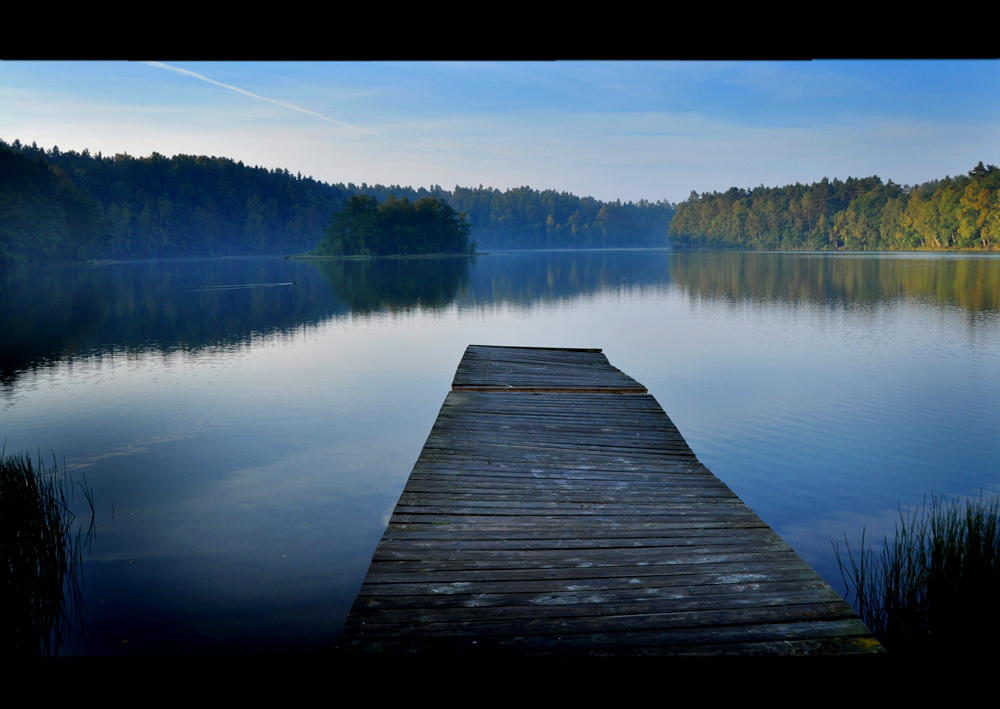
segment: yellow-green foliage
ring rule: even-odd
[[[994,249],[1000,247],[1000,168],[980,162],[968,175],[921,184],[911,188],[875,177],[823,180],[815,184],[768,188],[762,186],[749,190],[733,188],[724,193],[692,193],[687,200],[679,204],[670,228],[671,243],[680,246],[765,249],[911,250],[916,249]]]

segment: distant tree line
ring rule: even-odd
[[[329,184],[280,169],[270,170],[219,157],[179,155],[169,158],[157,153],[144,157],[46,149],[14,141],[11,145],[0,140],[0,262],[102,258],[286,254],[309,251],[320,241],[333,215],[344,209],[350,196],[364,194],[384,203],[390,195],[414,203],[431,196],[445,201],[456,213],[465,212],[471,221],[472,235],[482,248],[562,248],[664,245],[673,207],[669,202],[614,203],[524,187],[503,192],[490,188],[444,190],[438,185],[431,189],[347,183]]]
[[[770,250],[778,249],[843,250],[990,249],[1000,248],[1000,169],[980,163],[966,175],[902,187],[890,181],[884,183],[877,177],[824,180],[813,184],[746,190],[734,187],[723,193],[693,193],[678,205],[669,229],[671,245],[681,246]]]
[[[540,191],[525,187],[502,191],[481,186],[477,188],[455,188],[448,202],[458,211],[466,213],[474,226],[474,236],[482,248],[502,249],[523,248],[600,248],[666,245],[666,234],[676,206],[667,201],[603,202],[590,197],[578,197],[569,193],[550,190]]]
[[[415,204],[405,197],[400,199],[391,194],[380,206],[376,198],[366,195],[355,195],[349,198],[346,207],[334,216],[315,253],[333,255],[367,255],[466,254],[475,252],[476,244],[469,239],[471,227],[464,213],[456,213],[444,199],[432,196],[420,198]]]

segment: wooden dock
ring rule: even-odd
[[[468,346],[453,384],[396,507],[338,641],[340,650],[451,653],[716,655],[721,654],[835,654],[883,651],[848,604],[720,480],[702,465],[647,389],[611,365],[600,350]]]

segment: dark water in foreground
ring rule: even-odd
[[[623,252],[513,253],[439,261],[312,263],[269,260],[172,262],[0,270],[0,433],[9,451],[54,451],[75,477],[85,475],[97,499],[97,535],[84,567],[86,623],[77,654],[154,654],[324,651],[330,648],[367,568],[367,564],[468,343],[603,348],[612,363],[647,386],[703,461],[840,591],[843,587],[830,542],[891,533],[898,506],[918,505],[925,494],[971,495],[1000,493],[1000,258],[993,256]]]

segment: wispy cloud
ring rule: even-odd
[[[351,129],[408,147],[414,147],[396,139],[355,125],[340,121],[310,110],[285,102],[256,94],[241,88],[217,81],[192,71],[153,61],[145,61],[147,65],[172,71],[176,73],[198,79],[214,85],[234,91],[255,99],[268,102],[282,107],[315,117],[326,122]]]

